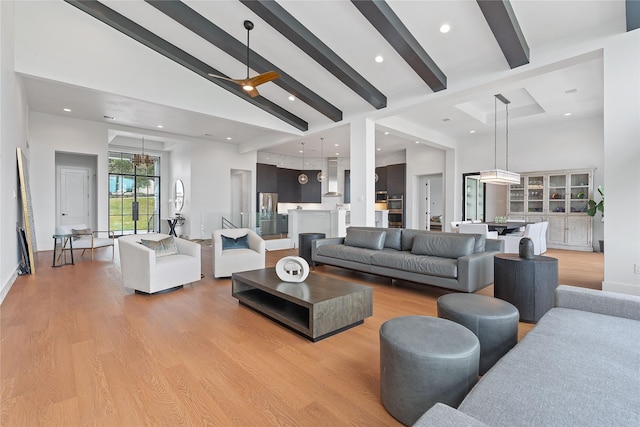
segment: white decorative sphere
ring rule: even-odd
[[[279,260],[276,265],[276,273],[281,280],[287,282],[299,283],[304,281],[308,277],[309,271],[309,266],[306,260],[303,258],[295,256],[288,256]]]

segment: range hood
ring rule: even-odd
[[[328,191],[323,195],[326,197],[340,197],[343,195],[338,192],[338,157],[328,157],[327,160],[327,187]]]

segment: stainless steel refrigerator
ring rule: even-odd
[[[272,235],[277,233],[277,215],[278,193],[258,193],[257,204],[258,213],[257,216],[259,221],[260,233],[262,235]]]

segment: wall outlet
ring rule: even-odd
[[[636,263],[635,265],[634,263],[634,273],[636,274],[640,274],[640,263]]]

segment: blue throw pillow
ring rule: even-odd
[[[248,234],[236,238],[228,237],[221,234],[222,240],[222,250],[233,249],[249,249]]]

